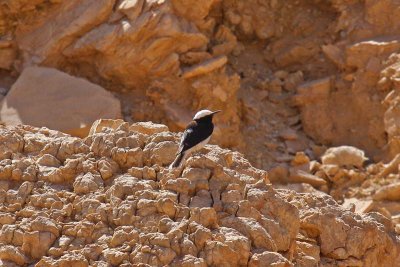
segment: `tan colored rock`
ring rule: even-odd
[[[38,267],[46,267],[55,266],[66,267],[70,266],[85,267],[89,266],[89,264],[85,257],[82,254],[74,252],[70,252],[63,255],[58,259],[56,260],[49,257],[43,257],[37,264]]]
[[[209,11],[213,4],[213,0],[205,0],[200,2],[196,1],[173,0],[172,2],[173,6],[181,16],[188,18],[191,20],[197,21],[203,19],[208,15]]]
[[[387,41],[370,40],[368,41],[360,42],[349,46],[346,50],[346,64],[350,66],[354,66],[359,68],[363,68],[371,57],[384,54],[388,55],[396,51],[400,48],[400,44],[397,40]]]
[[[176,261],[178,262],[173,262],[171,266],[175,266],[190,267],[194,266],[197,267],[206,267],[207,265],[204,259],[195,257],[191,255],[185,255],[182,260]]]
[[[59,160],[52,155],[50,154],[45,154],[37,160],[37,163],[40,165],[48,167],[60,167],[61,164]]]
[[[98,119],[100,120],[96,120],[92,125],[89,132],[89,135],[92,135],[99,132],[102,132],[104,128],[110,128],[114,130],[118,129],[120,127],[125,123],[124,121],[120,119],[116,120],[108,119]]]
[[[139,233],[132,227],[127,226],[123,226],[121,227],[117,227],[110,242],[111,247],[116,247],[121,245],[125,242],[132,243],[137,242],[139,239]]]
[[[1,120],[8,125],[28,124],[35,126],[43,126],[80,136],[85,136],[88,132],[92,123],[97,119],[102,118],[117,118],[121,117],[119,101],[110,94],[100,87],[80,78],[75,78],[67,74],[54,69],[39,67],[31,67],[25,69],[2,103],[2,107],[0,112]],[[33,101],[36,105],[32,106]],[[103,109],[106,105],[107,109]]]
[[[168,165],[174,161],[176,152],[178,148],[178,144],[172,141],[172,137],[165,135],[160,135],[159,138],[155,139],[151,142],[147,144],[143,151],[145,157],[144,162],[147,165],[151,165],[158,164],[164,166]]]
[[[374,199],[377,200],[391,200],[396,201],[400,199],[400,182],[398,182],[396,183],[391,184],[384,186],[382,186],[373,196]]]
[[[211,59],[210,59],[202,63],[193,66],[183,71],[182,77],[186,79],[192,78],[197,76],[206,74],[224,66],[227,62],[227,58],[226,56],[223,56]]]
[[[384,167],[378,175],[383,178],[387,176],[392,173],[397,173],[399,170],[398,165],[399,167],[400,161],[400,154],[398,154],[386,165]]]
[[[136,122],[138,123],[133,123],[129,128],[130,131],[135,131],[143,134],[152,135],[157,133],[168,132],[169,130],[167,126],[161,124],[157,124],[149,122]]]
[[[349,167],[354,166],[360,168],[363,166],[363,162],[369,158],[365,157],[364,151],[361,150],[354,147],[348,146],[343,146],[337,147],[330,148],[322,155],[321,159],[323,164],[332,164],[337,165],[343,167]]]
[[[373,201],[371,200],[359,200],[355,198],[351,198],[349,199],[345,199],[343,204],[342,204],[345,208],[352,209],[354,208],[354,212],[358,213],[360,214],[370,212],[373,207]]]
[[[218,239],[214,241],[207,241],[204,248],[205,254],[205,260],[208,265],[233,265],[237,264],[242,265],[247,263],[250,254],[250,250],[249,240],[245,237],[241,236],[236,230],[222,227],[214,233],[218,235]],[[237,253],[237,249],[241,251],[241,253]]]
[[[145,1],[141,0],[125,0],[120,2],[117,8],[117,10],[125,15],[129,18],[129,20],[133,21],[139,16],[142,11],[143,7]]]
[[[122,252],[115,249],[107,249],[102,252],[107,262],[113,265],[120,265],[122,262],[123,261],[128,259],[129,257],[127,253]]]
[[[327,255],[334,259],[341,260],[356,257],[356,258],[369,248],[373,244],[389,244],[393,242],[391,238],[382,240],[378,240],[374,238],[369,238],[366,236],[367,232],[372,231],[379,235],[379,229],[372,230],[368,225],[369,220],[373,217],[381,222],[383,227],[387,220],[383,216],[365,215],[358,217],[362,220],[354,220],[349,218],[350,211],[344,211],[333,207],[334,203],[330,196],[317,196],[310,194],[303,194],[307,201],[308,205],[317,205],[323,201],[325,202],[324,207],[319,207],[320,211],[324,210],[331,205],[331,215],[326,217],[317,215],[318,211],[304,210],[300,210],[301,224],[300,228],[304,230],[307,237],[312,237],[319,236],[321,243],[321,255]],[[377,262],[378,249],[374,253],[369,255],[363,262]],[[328,218],[334,219],[331,222]],[[330,229],[327,231],[323,228]],[[393,251],[389,253],[397,253]],[[326,220],[330,221],[329,224]],[[351,240],[349,243],[347,240]]]
[[[307,183],[313,186],[317,187],[322,186],[327,184],[326,180],[323,179],[319,177],[306,172],[301,170],[291,169],[290,172],[289,181],[293,183]]]
[[[276,244],[272,240],[269,234],[257,221],[249,219],[243,218],[227,217],[221,220],[222,227],[223,226],[235,229],[247,237],[251,240],[253,246],[271,251],[277,251]]]
[[[53,62],[58,60],[63,50],[77,38],[89,30],[107,19],[112,10],[115,1],[109,0],[102,0],[100,1],[90,1],[85,5],[81,5],[80,1],[71,1],[67,3],[61,3],[57,12],[48,15],[49,17],[41,23],[39,21],[30,25],[25,25],[17,32],[18,46],[27,56],[29,65],[33,63],[38,64],[46,62]]]
[[[0,215],[0,224],[3,225],[9,224],[13,224],[16,220],[15,216],[14,216],[11,214],[1,212]]]
[[[265,171],[255,169],[240,154],[208,144],[199,155],[189,157],[185,167],[181,172],[170,171],[163,166],[165,158],[174,157],[175,151],[161,150],[165,146],[177,146],[180,135],[164,131],[148,134],[132,131],[126,126],[103,128],[83,140],[49,132],[35,140],[32,136],[41,136],[36,128],[5,127],[0,133],[4,145],[10,144],[7,157],[0,162],[0,167],[13,166],[9,174],[4,170],[2,179],[11,179],[15,167],[22,173],[29,165],[38,164],[39,180],[29,181],[18,180],[19,186],[14,188],[14,182],[1,183],[0,197],[4,198],[7,208],[0,212],[0,237],[0,259],[4,262],[20,262],[45,266],[133,265],[146,264],[154,266],[229,266],[241,265],[318,266],[327,261],[361,265],[380,263],[395,265],[399,256],[399,242],[396,238],[392,221],[378,213],[357,214],[352,212],[353,207],[343,207],[326,194],[309,187],[281,186],[276,189],[270,184]],[[353,179],[364,170],[344,170],[335,165],[311,164],[305,154],[298,153],[292,167],[300,171],[303,167],[324,173],[325,177],[343,172]],[[116,150],[123,151],[142,147],[145,167],[134,161],[115,162]],[[61,180],[43,179],[47,167],[61,172]],[[19,140],[29,140],[28,150],[19,149]],[[374,170],[376,175],[385,166],[381,165]],[[4,255],[1,249],[8,250]],[[153,129],[149,123],[146,128]]]
[[[343,52],[338,46],[331,44],[327,44],[329,45],[323,45],[322,48],[323,53],[333,62],[340,68],[343,68],[344,64],[344,57]]]
[[[78,176],[73,184],[74,190],[75,193],[80,194],[88,194],[88,193],[97,191],[99,189],[104,186],[103,181],[100,175],[94,175],[90,173],[86,173],[88,174]]]
[[[35,259],[39,259],[43,256],[47,254],[47,252],[57,237],[53,233],[49,232],[33,231],[34,232],[30,232],[24,233],[23,239],[22,250],[22,251],[31,257]],[[40,244],[40,246],[37,245]]]
[[[286,267],[295,266],[284,257],[281,254],[273,252],[265,252],[258,254],[259,253],[254,254],[251,258],[248,265],[252,267],[259,267],[263,266],[267,267],[268,266]]]
[[[22,266],[28,263],[28,259],[18,248],[11,246],[6,246],[2,245],[0,248],[0,260],[5,261],[10,261],[20,266]]]

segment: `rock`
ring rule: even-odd
[[[198,267],[206,267],[207,265],[204,259],[195,257],[191,255],[185,255],[182,260],[175,262],[174,262],[172,266],[176,266],[189,267],[193,266]]]
[[[104,128],[110,128],[114,130],[118,129],[120,127],[124,127],[122,126],[126,123],[124,121],[120,119],[116,120],[108,119],[100,119],[98,120],[97,120],[93,123],[91,129],[90,127],[89,135],[93,135],[96,133],[102,132]]]
[[[304,184],[272,187],[265,172],[254,168],[240,154],[208,144],[201,154],[190,156],[181,172],[167,170],[166,161],[174,157],[179,135],[165,130],[165,126],[146,123],[145,127],[134,130],[124,123],[116,127],[100,127],[84,140],[52,131],[24,126],[6,127],[0,128],[0,138],[4,154],[0,164],[0,196],[1,200],[0,210],[0,261],[12,264],[46,266],[132,265],[171,266],[246,266],[293,266],[298,263],[307,266],[317,266],[326,262],[346,262],[350,264],[365,265],[379,262],[383,265],[395,265],[399,256],[399,243],[391,220],[375,212],[355,214],[352,206],[341,206],[330,196]],[[356,179],[356,170],[344,170],[336,165],[312,164],[306,154],[298,153],[290,166],[297,171],[308,169],[319,172],[325,171],[327,176],[343,172]],[[24,174],[30,165],[37,166],[37,180],[24,181]],[[49,169],[60,175],[47,176]],[[374,171],[379,174],[383,164]]]
[[[330,148],[322,155],[321,159],[323,164],[330,164],[337,165],[341,167],[350,167],[352,166],[360,168],[363,166],[364,161],[368,159],[365,156],[363,151],[354,147],[348,146],[342,146],[340,147],[336,147]]]
[[[330,77],[326,77],[328,78],[325,78],[309,82],[305,82],[305,83],[299,85],[297,89],[298,94],[295,98],[294,100],[297,105],[303,105],[312,101],[315,99],[322,100],[328,96],[330,91],[332,82],[332,78]]]
[[[330,216],[324,217],[318,216],[313,212],[305,211],[300,213],[301,221],[301,228],[304,229],[307,237],[318,235],[321,241],[321,255],[329,255],[334,259],[340,260],[355,257],[364,251],[367,250],[370,245],[381,242],[376,240],[377,239],[366,238],[365,234],[370,231],[368,226],[368,220],[374,215],[364,215],[358,218],[364,218],[360,221],[354,220],[349,221],[347,215],[348,214],[353,214],[349,211],[337,213],[338,209],[334,208]],[[319,196],[315,196],[311,194],[304,194],[310,204],[315,205],[324,199],[329,201],[324,204],[325,208],[321,207],[322,210],[335,203],[331,197],[326,195]],[[329,223],[329,226],[325,225],[327,217],[334,218],[334,222]],[[383,226],[385,219],[381,216],[376,216],[377,219],[380,220]],[[375,261],[376,254],[367,260],[374,263]],[[390,239],[382,242],[385,243],[390,243],[394,241]],[[326,227],[329,227],[329,232],[322,229]],[[319,236],[318,231],[322,231],[324,233]],[[352,238],[352,242],[347,242],[348,238]]]
[[[221,56],[216,58],[210,59],[202,63],[193,66],[188,69],[184,70],[182,77],[186,79],[192,78],[197,76],[206,74],[224,66],[227,62],[227,57],[225,56]]]
[[[353,209],[354,208],[354,212],[361,214],[370,212],[374,205],[372,200],[361,200],[354,198],[349,198],[351,199],[346,198],[343,203],[342,206],[349,209]]]
[[[87,267],[89,266],[88,262],[84,256],[84,255],[77,253],[72,252],[61,256],[60,258],[56,260],[50,257],[43,257],[37,264],[38,267],[43,267],[58,266],[63,267],[72,266],[83,267]]]
[[[287,182],[288,177],[289,173],[288,168],[285,167],[281,165],[279,165],[269,170],[268,174],[269,180],[273,183],[282,183]]]
[[[59,160],[52,155],[50,154],[45,154],[37,160],[37,163],[40,165],[48,167],[60,167],[61,163]]]
[[[150,122],[138,122],[133,124],[128,128],[132,131],[136,131],[143,134],[152,135],[157,133],[168,132],[169,130],[167,126],[161,124],[157,124]]]
[[[23,266],[24,265],[28,262],[28,258],[17,248],[12,246],[7,246],[9,245],[3,246],[3,244],[0,248],[0,260],[4,261],[8,261],[13,262],[19,266]]]
[[[291,165],[295,167],[300,167],[300,168],[304,166],[308,172],[310,161],[309,157],[303,152],[297,152],[292,161],[291,160]]]
[[[386,41],[370,40],[366,40],[368,41],[360,42],[356,43],[347,47],[346,52],[346,65],[354,67],[363,68],[371,57],[386,54],[388,55],[396,51],[400,48],[400,43],[398,40]]]
[[[206,242],[204,249],[205,253],[205,259],[207,264],[210,265],[215,264],[220,266],[223,265],[230,265],[240,264],[242,265],[247,263],[250,252],[249,249],[249,243],[248,239],[242,236],[236,231],[232,229],[221,227],[220,230],[215,232],[220,238],[220,240],[210,241]],[[237,253],[236,249],[240,249],[241,253]]]
[[[271,251],[277,251],[276,245],[271,239],[271,238],[264,228],[256,221],[251,219],[243,218],[237,218],[227,217],[221,220],[222,227],[223,226],[235,229],[247,237],[251,240],[253,246]]]
[[[8,48],[2,49],[0,46],[0,69],[10,70],[12,67],[17,54],[14,48]]]
[[[61,52],[77,38],[89,30],[107,19],[112,10],[115,1],[107,0],[95,1],[91,0],[85,5],[81,5],[80,1],[72,1],[68,3],[61,3],[57,12],[53,13],[52,19],[45,20],[40,23],[34,23],[24,28],[17,32],[18,46],[26,56],[29,66],[33,63],[38,64],[46,62],[56,62],[62,53]]]
[[[14,216],[11,214],[4,213],[0,213],[0,224],[3,225],[9,224],[13,224],[16,220],[15,216]]]
[[[67,74],[54,69],[39,67],[26,68],[5,98],[4,98],[0,112],[1,120],[8,125],[28,124],[35,126],[43,126],[80,136],[85,136],[89,131],[91,124],[96,120],[100,118],[117,118],[121,117],[119,101],[99,86],[93,84],[83,79],[73,77]],[[32,102],[36,103],[34,107],[30,106]],[[29,107],[29,111],[25,108]]]
[[[398,182],[396,183],[391,184],[384,186],[383,186],[377,190],[373,196],[374,200],[390,200],[395,201],[400,200],[400,182]]]
[[[115,249],[108,249],[104,251],[103,250],[104,259],[105,257],[106,261],[113,265],[119,266],[124,260],[128,260],[128,254],[117,250]]]
[[[286,267],[294,266],[294,264],[290,262],[284,257],[281,254],[273,252],[264,252],[262,253],[257,253],[252,256],[250,260],[248,265],[252,267],[260,267],[265,266],[265,267],[269,266]]]
[[[331,44],[327,44],[329,45],[324,45],[322,46],[322,50],[326,57],[334,63],[340,68],[343,68],[344,66],[344,57],[343,52],[338,46]]]
[[[327,183],[324,179],[301,170],[291,169],[290,170],[289,181],[293,183],[307,183],[315,187],[320,187],[318,186],[326,185]]]
[[[125,15],[129,18],[129,20],[133,21],[139,16],[142,11],[144,3],[144,0],[125,0],[120,2],[117,8],[117,10]]]
[[[280,137],[285,140],[297,140],[298,138],[297,132],[294,130],[289,128],[284,130],[280,133]]]
[[[39,259],[45,255],[47,254],[47,252],[56,239],[57,237],[53,234],[50,232],[45,232],[36,231],[32,232],[29,232],[24,234],[23,238],[22,251],[27,255],[35,259]],[[37,245],[40,244],[40,246]]]
[[[384,167],[380,173],[379,172],[378,176],[383,178],[387,176],[392,173],[397,173],[399,170],[400,158],[400,154],[398,154],[386,165]]]
[[[103,187],[103,181],[100,175],[94,175],[90,173],[88,173],[82,176],[78,176],[73,184],[74,190],[75,193],[80,194],[88,194],[88,193],[97,191],[99,188]]]

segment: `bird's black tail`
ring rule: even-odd
[[[179,153],[175,159],[171,164],[169,167],[169,169],[171,169],[179,167],[184,157],[184,153],[182,152],[180,153]]]

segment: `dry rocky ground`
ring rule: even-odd
[[[400,93],[400,4],[398,0],[87,0],[0,0],[0,122],[6,125],[0,131],[0,265],[77,266],[103,266],[145,263],[150,265],[217,266],[247,265],[264,266],[398,266],[400,250]],[[208,145],[201,154],[191,157],[182,171],[171,172],[163,168],[173,159],[177,145],[178,135],[196,111],[203,108],[224,110],[216,118],[216,127],[212,142],[223,148]],[[125,120],[105,121],[95,121],[100,118]],[[151,121],[167,125],[144,123],[138,121]]]
[[[136,265],[167,266],[395,266],[400,261],[400,240],[390,219],[376,212],[361,214],[354,213],[354,207],[343,208],[329,195],[316,191],[301,193],[286,189],[275,189],[270,183],[266,172],[253,168],[240,153],[207,145],[201,154],[190,157],[183,168],[172,170],[165,168],[174,159],[179,137],[163,125],[148,123],[129,124],[121,120],[95,123],[88,138],[81,139],[43,128],[35,128],[28,126],[4,127],[0,129],[1,146],[0,177],[0,259],[5,266],[24,266],[32,264],[36,266],[128,266]],[[298,155],[297,165],[305,158]]]

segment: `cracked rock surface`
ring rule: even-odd
[[[0,128],[0,263],[4,266],[182,266],[394,266],[400,262],[400,241],[390,220],[377,213],[357,214],[337,204],[332,197],[324,193],[299,193],[286,189],[274,189],[270,184],[267,173],[255,168],[239,153],[208,144],[200,153],[190,156],[181,169],[170,170],[165,168],[173,161],[180,136],[170,132],[166,126],[149,123],[128,124],[122,121],[104,121],[95,123],[88,138],[82,139],[44,128],[21,126]]]

